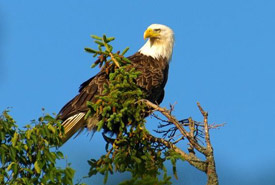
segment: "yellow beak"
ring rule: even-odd
[[[158,37],[160,34],[159,33],[154,31],[153,29],[149,28],[144,32],[144,39]]]

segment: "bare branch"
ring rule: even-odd
[[[175,145],[172,143],[161,138],[158,138],[148,134],[147,139],[152,142],[156,142],[161,143],[167,147],[174,150],[176,152],[180,154],[184,159],[185,160],[193,166],[200,170],[204,172],[206,172],[207,168],[206,162],[202,161],[194,155],[190,154],[188,154],[180,149]]]
[[[211,146],[209,133],[208,120],[208,113],[206,111],[205,112],[198,101],[197,104],[197,105],[200,111],[204,118],[204,123],[205,133],[205,137],[206,145],[208,150],[213,150],[210,148],[212,148]]]
[[[196,149],[204,154],[206,154],[207,153],[206,148],[198,144],[196,140],[192,137],[190,135],[181,125],[175,117],[171,115],[167,109],[159,107],[158,105],[154,104],[153,103],[149,101],[144,99],[145,100],[141,100],[146,103],[146,105],[160,112],[165,116],[166,116],[168,120],[174,124],[184,137],[185,137],[189,140],[190,144],[196,148]]]
[[[208,113],[203,109],[199,103],[196,103],[203,117],[203,123],[197,122],[189,118],[188,124],[184,123],[185,122],[180,123],[175,117],[170,114],[174,108],[173,106],[170,106],[171,109],[169,110],[162,108],[155,104],[147,100],[142,100],[146,105],[163,114],[168,120],[168,121],[162,119],[157,116],[154,116],[158,119],[162,121],[167,124],[162,124],[157,128],[162,128],[172,125],[176,126],[171,128],[165,131],[161,130],[156,131],[159,133],[164,133],[163,136],[165,137],[169,134],[170,140],[166,140],[162,138],[159,138],[149,135],[148,138],[150,141],[160,143],[180,154],[183,158],[193,166],[202,171],[206,173],[208,178],[207,185],[218,185],[218,179],[216,171],[214,156],[213,152],[213,148],[211,144],[210,139],[209,128],[217,128],[225,124],[215,125],[208,125]],[[189,143],[188,143],[190,147],[188,149],[189,153],[187,153],[178,148],[175,144],[184,139],[184,137],[188,139]],[[173,143],[169,141],[174,137],[177,130],[181,133],[182,137],[181,137]],[[198,158],[195,154],[194,148],[195,149],[206,157],[205,161]],[[204,138],[206,144],[206,148],[205,146],[199,144],[200,139],[198,137]],[[183,127],[189,126],[189,132]],[[203,126],[204,132],[198,128]]]

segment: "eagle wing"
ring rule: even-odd
[[[62,126],[64,126],[66,138],[65,137],[64,142],[67,140],[78,131],[83,129],[86,125],[90,129],[94,130],[98,121],[98,118],[89,118],[89,120],[84,120],[85,115],[88,110],[86,103],[88,101],[96,102],[96,95],[102,95],[104,88],[104,84],[108,84],[108,75],[102,70],[98,74],[81,84],[78,95],[76,96],[63,107],[60,111],[58,115],[59,119],[63,120]],[[127,58],[132,62],[132,67],[141,72],[137,79],[137,83],[146,93],[148,101],[149,100],[156,103],[161,103],[164,96],[164,87],[166,83],[168,74],[168,64],[165,59],[161,59],[157,60],[151,57],[141,54],[139,52]]]
[[[88,111],[88,107],[86,106],[86,102],[89,101],[95,102],[95,96],[98,95],[102,94],[102,93],[104,89],[103,85],[108,82],[107,81],[106,74],[101,72],[100,73],[81,84],[80,88],[79,89],[79,94],[76,96],[70,101],[60,110],[59,115],[59,119],[64,120],[78,113],[82,112],[86,112]]]

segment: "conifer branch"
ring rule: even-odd
[[[109,55],[110,55],[112,60],[119,69],[120,67],[120,66],[118,62],[115,58],[113,54],[110,52]]]

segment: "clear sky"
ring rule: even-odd
[[[90,54],[84,52],[83,47],[94,47],[90,34],[101,35],[105,33],[109,36],[116,36],[115,49],[122,50],[127,46],[131,47],[128,54],[132,54],[144,44],[143,35],[144,30],[152,23],[159,23],[168,25],[174,30],[176,41],[166,91],[166,95],[162,107],[177,102],[174,114],[179,118],[185,118],[191,116],[198,120],[202,118],[195,104],[198,100],[209,113],[210,122],[221,123],[227,123],[223,128],[211,131],[212,140],[214,147],[218,174],[222,185],[257,185],[261,184],[270,185],[275,185],[275,145],[274,141],[275,129],[275,82],[275,1],[269,0],[241,0],[222,1],[218,0],[172,1],[153,0],[123,1],[97,1],[87,0],[77,1],[69,0],[63,1],[9,0],[0,0],[0,111],[12,106],[12,114],[21,126],[42,115],[42,106],[50,113],[58,112],[63,105],[77,94],[78,87],[84,81],[95,74],[97,70],[89,68],[94,59]],[[76,180],[87,174],[89,167],[86,161],[91,158],[97,158],[105,151],[101,134],[97,133],[92,140],[84,134],[66,143],[62,148],[73,168],[77,170]],[[205,175],[191,167],[186,163],[179,163],[179,180],[173,179],[174,184],[198,185],[206,182]],[[109,178],[108,185],[116,184],[130,175],[118,174]],[[90,184],[102,184],[103,179],[100,175],[84,181]],[[154,127],[158,123],[149,121],[149,127]],[[172,170],[168,166],[170,175]]]

